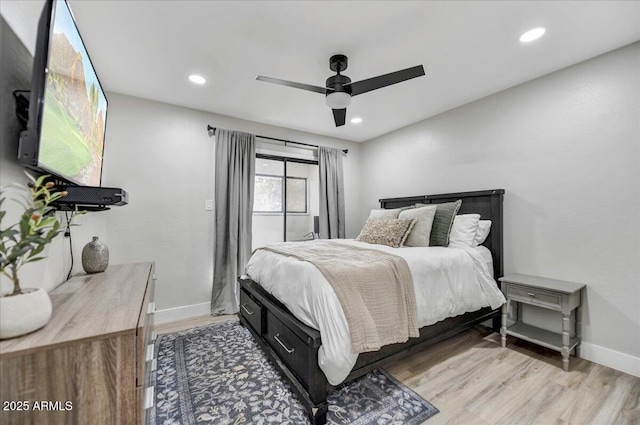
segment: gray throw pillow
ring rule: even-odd
[[[462,203],[462,200],[458,200],[454,202],[435,204],[437,207],[431,230],[429,246],[448,246],[449,242],[449,236],[454,219]]]

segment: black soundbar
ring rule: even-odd
[[[128,204],[128,195],[126,191],[120,188],[97,187],[85,186],[69,186],[63,187],[57,186],[55,190],[62,191],[66,191],[67,195],[58,200],[53,204],[63,206],[67,205],[86,206],[120,206]]]

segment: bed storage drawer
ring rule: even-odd
[[[264,321],[263,316],[263,307],[251,297],[245,290],[240,290],[240,313],[249,323],[258,334],[263,334],[263,325]]]
[[[308,367],[307,362],[307,355],[309,348],[303,339],[301,339],[281,321],[274,316],[271,312],[267,311],[266,329],[264,335],[267,342],[283,361],[295,374],[301,378],[306,375],[302,372]]]

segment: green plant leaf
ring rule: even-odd
[[[42,260],[46,258],[47,257],[36,257],[32,258],[28,258],[25,262],[24,260],[24,264],[29,263],[30,263]]]
[[[30,214],[26,215],[26,211],[21,218],[20,223],[19,221],[20,234],[24,237],[28,236],[30,228]]]
[[[36,187],[38,187],[42,186],[45,179],[49,177],[49,175],[40,175],[34,182]]]
[[[34,248],[29,254],[28,258],[34,257],[36,255],[43,251],[46,245],[42,244]]]
[[[21,257],[27,253],[31,250],[31,246],[25,246],[27,247],[22,247],[19,249],[13,249],[10,253],[6,258],[6,262],[11,263],[9,264],[14,263]]]
[[[48,226],[52,226],[54,224],[53,223],[57,222],[57,218],[55,217],[49,217],[39,221],[36,225],[36,228],[40,229]]]
[[[28,239],[30,243],[35,244],[46,244],[50,242],[51,241],[46,239],[46,238],[39,236],[35,236]]]

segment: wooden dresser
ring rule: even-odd
[[[0,342],[0,421],[1,425],[18,424],[144,424],[147,420],[147,409],[153,402],[152,372],[155,363],[153,349],[154,332],[153,325],[155,271],[153,262],[121,265],[112,265],[103,273],[75,277],[50,292],[53,309],[51,320],[45,327],[28,335]]]

